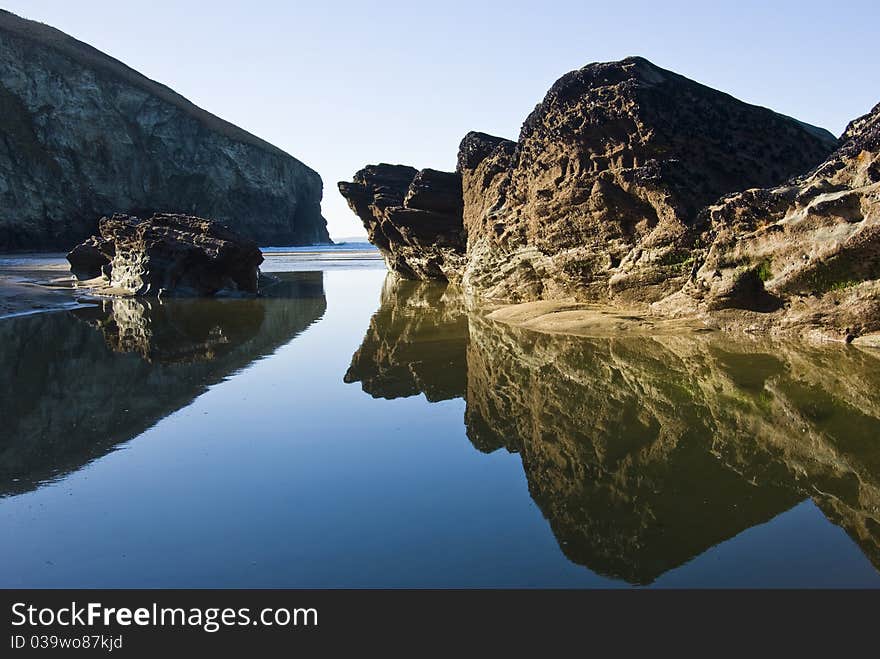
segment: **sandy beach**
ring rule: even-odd
[[[9,317],[41,312],[73,308],[84,305],[83,291],[76,289],[73,276],[69,273],[69,266],[63,254],[30,254],[0,255],[0,319]]]

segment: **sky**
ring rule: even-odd
[[[250,2],[155,0],[149,3],[94,0],[6,0],[1,6],[24,17],[47,23],[101,50],[187,97],[194,103],[280,147],[318,171],[324,180],[324,213],[333,238],[363,235],[364,230],[335,187],[367,163],[386,162],[453,170],[459,141],[471,129],[515,139],[523,120],[557,78],[588,63],[640,55],[661,66],[731,94],[841,134],[848,122],[880,103],[880,70],[877,53],[880,1],[776,1],[698,2],[652,1],[552,2],[407,1],[359,2],[255,0]]]

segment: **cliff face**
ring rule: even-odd
[[[495,138],[494,148],[474,148],[472,135],[463,142],[459,167],[467,194],[464,212],[468,237],[468,262],[463,285],[482,296],[516,301],[575,296],[580,299],[653,301],[682,287],[693,264],[691,252],[703,234],[698,211],[728,192],[779,183],[818,164],[837,144],[831,134],[760,107],[753,106],[654,65],[639,57],[616,62],[592,64],[561,77],[524,123],[515,149]],[[489,160],[488,170],[483,164],[483,153]]]
[[[424,267],[413,278],[455,280],[470,298],[515,302],[543,300],[597,302],[669,316],[692,316],[713,327],[880,345],[880,106],[850,124],[840,141],[820,129],[760,107],[750,105],[635,57],[616,62],[591,64],[560,78],[525,121],[517,143],[481,133],[469,133],[460,144],[457,169],[461,186],[461,225],[466,238],[465,256],[449,259],[440,276]],[[417,222],[419,239],[408,243],[407,262],[428,259],[445,239],[429,240],[433,225]],[[362,218],[379,207],[351,205]]]
[[[379,248],[389,269],[405,279],[450,281],[459,278],[464,267],[465,238],[462,223],[462,202],[461,179],[458,174],[428,169],[418,171],[410,166],[382,164],[369,165],[355,174],[352,182],[338,182],[338,189],[363,223],[370,241]]]
[[[330,241],[321,212],[322,182],[318,174],[288,154],[196,106],[168,88],[145,77],[99,51],[52,28],[0,10],[0,184],[0,250],[68,248],[95,232],[98,217],[120,212],[143,216],[162,211],[183,212],[218,219],[259,244],[304,244]]]
[[[880,332],[880,104],[869,113],[851,123],[844,134],[840,148],[814,170],[775,188],[747,190],[724,198],[704,211],[705,220],[711,224],[713,240],[698,270],[682,292],[657,306],[662,310],[707,312],[713,323],[732,328],[760,328],[845,340]]]

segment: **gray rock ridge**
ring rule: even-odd
[[[320,209],[323,185],[319,175],[294,157],[198,107],[165,86],[151,80],[109,56],[57,30],[0,10],[0,173],[0,250],[66,249],[95,232],[97,218],[119,212],[142,216],[158,212],[180,212],[216,218],[261,244],[306,244],[331,242]]]

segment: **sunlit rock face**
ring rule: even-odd
[[[345,379],[360,382],[367,393],[384,399],[425,393],[429,400],[464,396],[466,433],[480,452],[503,449],[520,454],[531,494],[548,521],[564,553],[575,562],[602,574],[643,585],[720,543],[811,498],[832,522],[842,527],[876,566],[880,567],[880,356],[858,348],[745,341],[718,334],[586,338],[535,333],[495,323],[472,311],[464,313],[459,293],[434,286],[426,288],[390,281]],[[439,336],[449,337],[437,351]]]
[[[100,218],[98,235],[90,238],[70,252],[67,257],[75,274],[79,271],[91,276],[103,275],[106,285],[113,291],[131,295],[155,297],[168,296],[256,295],[259,291],[260,272],[258,267],[263,261],[262,253],[255,242],[244,238],[221,223],[209,219],[179,214],[161,213],[145,219],[123,214]]]
[[[778,187],[749,190],[729,196],[710,206],[704,214],[714,237],[699,269],[680,293],[657,306],[659,310],[687,313],[696,309],[705,313],[710,322],[736,329],[761,329],[841,340],[848,340],[880,332],[880,104],[869,113],[849,124],[839,148],[815,169]]]
[[[465,288],[483,297],[516,301],[569,297],[592,300],[652,301],[681,288],[693,265],[692,251],[705,229],[698,221],[698,211],[727,192],[779,183],[820,163],[837,144],[832,134],[760,107],[753,106],[636,57],[615,62],[590,64],[559,79],[524,123],[514,150],[496,138],[496,148],[473,148],[473,133],[462,142],[459,168],[466,193],[465,215],[468,235],[468,260],[464,280]],[[484,154],[490,164],[484,168],[479,154]]]
[[[3,320],[0,324],[0,368],[12,384],[0,399],[0,414],[5,421],[0,437],[0,496],[24,492],[76,470],[138,435],[169,414],[185,406],[212,385],[285,344],[322,316],[326,308],[322,272],[282,274],[270,296],[250,299],[157,301],[131,298],[106,300],[100,307]]]
[[[210,217],[228,224],[241,234],[266,246],[330,242],[320,207],[323,184],[319,175],[294,157],[198,107],[170,89],[147,78],[114,59],[50,27],[0,10],[0,185],[0,250],[68,249],[94,233],[98,218],[118,212],[140,215],[171,211]]]
[[[463,303],[455,292],[437,284],[397,280],[389,275],[383,287],[379,309],[373,316],[361,346],[352,358],[351,364],[343,379],[347,383],[360,382],[364,391],[374,397],[389,399],[424,394],[430,402],[463,397],[466,384],[466,344],[468,325]]]
[[[428,169],[419,170],[403,165],[377,164],[369,165],[355,174],[351,182],[338,182],[338,189],[367,230],[368,240],[380,250],[390,271],[405,279],[428,281],[453,281],[459,278],[464,265],[465,236],[463,231],[461,178],[458,174]]]

